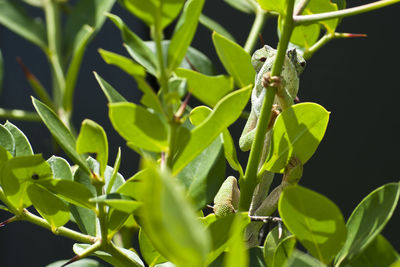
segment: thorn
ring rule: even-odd
[[[16,221],[17,219],[17,217],[15,216],[12,217],[2,222],[0,222],[0,227],[3,227],[12,222]]]
[[[36,78],[29,69],[29,68],[25,65],[20,57],[16,57],[16,60],[18,64],[19,64],[21,68],[24,73],[24,74],[28,80],[37,80]]]
[[[335,36],[341,38],[354,38],[367,37],[367,34],[363,34],[351,33],[335,33]]]
[[[74,262],[79,260],[80,259],[80,255],[77,255],[75,256],[68,261],[64,264],[61,266],[59,267],[64,267]]]
[[[197,72],[199,72],[199,71],[192,63],[186,55],[185,58],[189,65],[191,69]]]
[[[295,103],[299,103],[300,101],[299,97],[297,95],[294,101]]]
[[[191,96],[191,94],[189,91],[185,98],[177,112],[176,112],[174,116],[174,120],[177,121],[181,118],[187,106],[189,100]]]
[[[258,34],[260,42],[263,48],[265,46],[265,42],[261,33]]]

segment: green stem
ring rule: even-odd
[[[58,1],[54,0],[45,0],[44,3],[44,8],[46,20],[47,32],[48,43],[49,49],[47,55],[51,64],[52,68],[53,78],[53,86],[54,84],[53,92],[53,96],[57,107],[62,107],[62,97],[64,93],[65,87],[65,75],[61,63],[61,30],[60,9]]]
[[[96,242],[96,237],[91,236],[89,235],[85,235],[65,227],[59,227],[54,231],[53,231],[53,227],[44,219],[33,214],[26,210],[24,210],[22,214],[18,216],[18,219],[21,220],[27,221],[42,227],[46,229],[51,230],[54,234],[59,235],[75,240],[79,242],[92,244]]]
[[[263,102],[260,115],[257,126],[254,140],[251,148],[248,162],[245,175],[240,184],[241,188],[241,192],[239,206],[239,211],[247,211],[249,208],[254,190],[257,184],[257,177],[258,167],[262,152],[264,140],[268,127],[271,116],[272,105],[276,94],[276,88],[272,87],[268,87]],[[278,45],[276,58],[272,68],[271,75],[274,76],[279,76],[282,70],[283,64],[285,59],[287,47],[294,27],[293,18],[294,0],[288,0],[288,7],[286,12],[286,16],[283,20],[283,25],[281,34],[281,38]]]
[[[249,35],[245,44],[244,49],[249,54],[253,51],[263,27],[267,18],[267,13],[263,10],[257,5],[257,7],[256,16]]]
[[[26,111],[18,109],[9,110],[1,108],[0,109],[0,118],[4,119],[17,120],[25,121],[40,122],[41,120],[40,116],[37,113],[33,112]]]
[[[11,212],[15,215],[19,215],[20,213],[20,211],[15,207],[14,206],[11,202],[9,202],[2,188],[0,186],[0,200],[6,205],[10,212]]]
[[[400,2],[400,0],[382,0],[360,6],[341,10],[336,11],[317,14],[308,15],[294,16],[294,23],[296,26],[298,25],[315,23],[316,22],[330,19],[341,18],[349,16],[361,14],[367,12],[384,7],[390,5]]]

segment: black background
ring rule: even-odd
[[[344,19],[338,29],[339,32],[366,33],[368,38],[346,39],[332,41],[312,57],[301,77],[299,99],[305,102],[312,101],[322,105],[331,113],[327,132],[316,153],[306,165],[301,184],[327,196],[337,204],[347,219],[360,201],[374,189],[386,183],[399,181],[400,163],[400,129],[398,101],[400,97],[400,47],[399,24],[400,4],[366,14]],[[134,81],[120,70],[103,62],[96,50],[100,48],[125,54],[119,32],[112,23],[106,21],[101,31],[89,46],[83,61],[76,91],[74,121],[77,129],[84,118],[90,118],[104,126],[110,141],[110,162],[115,157],[118,145],[122,147],[122,160],[121,171],[126,179],[136,172],[139,158],[125,146],[124,142],[112,128],[107,117],[107,103],[91,72],[96,71],[130,100],[137,103],[140,97]],[[44,229],[24,222],[17,222],[0,229],[0,267],[43,266],[59,259],[67,259],[74,255],[71,249],[73,242],[65,238],[56,236]],[[5,61],[5,81],[0,100],[0,107],[33,110],[30,98],[32,92],[15,60],[18,55],[48,89],[51,84],[49,70],[45,57],[39,49],[0,25],[0,45]],[[207,0],[204,13],[223,24],[235,37],[243,46],[254,18],[233,9],[221,0]],[[51,155],[51,143],[47,129],[42,124],[13,121],[28,136],[36,153],[43,153],[46,158]],[[192,45],[202,51],[214,61],[220,74],[224,71],[216,56],[209,31],[200,26]],[[400,215],[398,207],[382,234],[400,251]],[[149,39],[148,31],[141,22],[116,5],[112,12],[122,17],[129,27],[144,39]],[[269,20],[262,34],[266,43],[275,47],[277,43],[276,22]],[[238,140],[245,121],[241,121],[230,127],[234,140]],[[240,157],[244,167],[247,153],[241,153]],[[352,1],[348,6],[361,5],[363,1]],[[0,212],[1,220],[7,219],[8,214]],[[36,9],[31,9],[32,14],[42,16]]]

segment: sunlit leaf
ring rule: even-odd
[[[66,160],[60,157],[54,156],[53,156],[46,161],[49,163],[53,173],[54,178],[62,179],[64,180],[73,181],[73,176],[70,165],[69,164]]]
[[[235,42],[235,38],[221,25],[216,21],[210,18],[203,14],[201,14],[199,20],[200,23],[204,26],[209,29],[213,32],[214,31],[227,38]]]
[[[339,251],[343,245],[346,239],[346,229],[343,217],[339,209],[334,203],[324,196],[308,189],[297,185],[288,187],[282,192],[278,205],[279,213],[285,225],[290,232],[294,234],[296,238],[311,254],[322,262],[326,264],[330,263],[335,256]]]
[[[33,151],[28,139],[27,138],[23,132],[13,124],[11,122],[7,121],[4,125],[4,126],[12,135],[15,142],[15,156],[24,156],[33,155]],[[1,136],[0,139],[3,140],[3,136]]]

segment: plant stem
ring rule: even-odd
[[[336,11],[317,14],[308,15],[294,16],[294,23],[296,26],[298,25],[315,23],[316,22],[330,19],[341,18],[349,16],[361,14],[367,12],[384,7],[390,5],[400,2],[400,0],[383,0],[359,6]]]
[[[58,108],[62,106],[62,97],[64,93],[65,87],[65,77],[60,58],[61,58],[61,28],[60,13],[58,1],[54,0],[45,0],[44,3],[44,8],[46,20],[47,30],[47,34],[49,50],[47,55],[51,64],[52,68],[53,78],[53,96],[55,100],[55,104]]]
[[[263,10],[257,5],[257,7],[256,16],[249,35],[245,44],[244,49],[249,54],[253,51],[258,39],[259,35],[261,32],[267,18],[267,13]]]
[[[40,122],[41,120],[40,116],[37,113],[33,112],[26,111],[18,109],[7,110],[7,109],[0,108],[0,118],[5,119],[16,120],[29,121]]]
[[[113,243],[111,243],[103,249],[109,253],[118,260],[125,266],[130,267],[143,267],[137,263],[137,262],[133,260],[123,252],[122,252],[120,248],[115,246]]]
[[[257,126],[254,140],[250,152],[245,175],[241,181],[240,180],[241,192],[239,206],[239,211],[247,211],[249,208],[254,190],[257,184],[257,177],[258,167],[262,152],[265,137],[271,117],[272,106],[276,92],[276,88],[272,87],[268,87],[263,102],[260,115]],[[279,76],[282,70],[282,67],[284,62],[289,41],[294,27],[293,18],[294,0],[288,0],[285,18],[283,18],[283,25],[281,34],[281,38],[278,45],[276,58],[271,71],[271,76]]]
[[[54,232],[52,226],[44,219],[33,214],[26,210],[24,210],[22,214],[18,215],[17,215],[19,220],[22,220],[27,221],[42,227],[46,229],[51,230],[54,234],[59,235],[75,240],[79,242],[92,244],[96,242],[96,237],[95,237],[88,235],[83,234],[65,227],[59,227],[55,229],[55,231]]]

